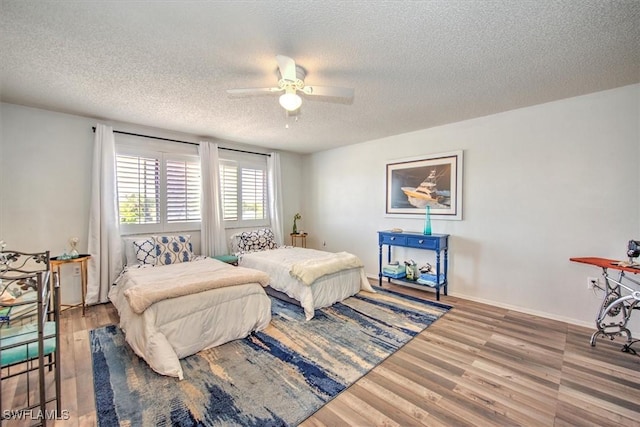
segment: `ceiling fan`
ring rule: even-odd
[[[354,95],[354,89],[348,88],[321,86],[314,86],[306,85],[304,81],[306,74],[305,69],[297,65],[293,59],[283,55],[277,55],[276,58],[278,64],[279,74],[278,87],[258,88],[228,89],[226,93],[233,94],[250,94],[273,93],[280,93],[279,102],[282,107],[289,112],[295,111],[302,105],[302,98],[297,94],[300,92],[305,95],[352,99]]]

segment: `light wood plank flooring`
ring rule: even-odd
[[[510,310],[445,296],[440,301],[455,306],[447,314],[304,422],[303,426],[514,426],[640,426],[640,357],[620,351],[621,341],[598,340],[596,347],[588,345],[592,330]],[[96,422],[88,330],[117,322],[117,313],[109,303],[88,308],[86,316],[82,318],[80,309],[69,310],[62,315],[62,407],[70,412],[71,420],[56,422],[55,426],[95,426]],[[388,288],[434,300],[435,294],[405,287],[384,284]],[[18,398],[20,386],[15,384],[3,385],[4,399],[12,392]]]

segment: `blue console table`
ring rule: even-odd
[[[435,287],[437,300],[440,300],[440,288],[443,287],[445,296],[447,292],[448,281],[447,277],[448,269],[448,234],[437,234],[427,235],[417,232],[394,232],[389,230],[387,231],[378,231],[379,239],[379,286],[382,286],[383,270],[383,246],[388,245],[387,258],[387,263],[391,262],[391,246],[414,248],[414,249],[432,250],[436,253],[436,279]],[[422,286],[426,286],[414,281],[403,279],[393,279]],[[443,267],[441,270],[441,253],[443,253]],[[392,279],[387,277],[389,283]]]

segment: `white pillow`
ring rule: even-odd
[[[241,233],[236,233],[229,238],[229,245],[231,253],[234,254],[239,252],[239,243],[241,235]]]
[[[124,253],[127,266],[136,266],[142,263],[138,260],[138,256],[134,242],[140,242],[146,240],[150,240],[153,245],[153,249],[151,253],[155,258],[155,240],[153,236],[147,235],[131,235],[127,236],[123,236],[122,240],[124,247]],[[151,263],[155,266],[155,259]]]
[[[124,250],[126,259],[126,265],[129,266],[137,265],[138,264],[133,243],[136,240],[141,238],[136,236],[137,237],[123,237]]]
[[[142,264],[156,265],[156,243],[153,238],[149,237],[144,239],[134,241],[133,244],[135,254],[137,263]]]
[[[192,246],[190,239],[190,235],[180,235],[176,236],[154,236],[155,242],[156,265],[167,265],[184,262],[189,262],[194,258]]]

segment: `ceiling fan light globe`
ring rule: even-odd
[[[285,110],[290,111],[294,111],[298,109],[302,104],[302,100],[300,96],[295,93],[287,92],[279,97],[279,103]]]

